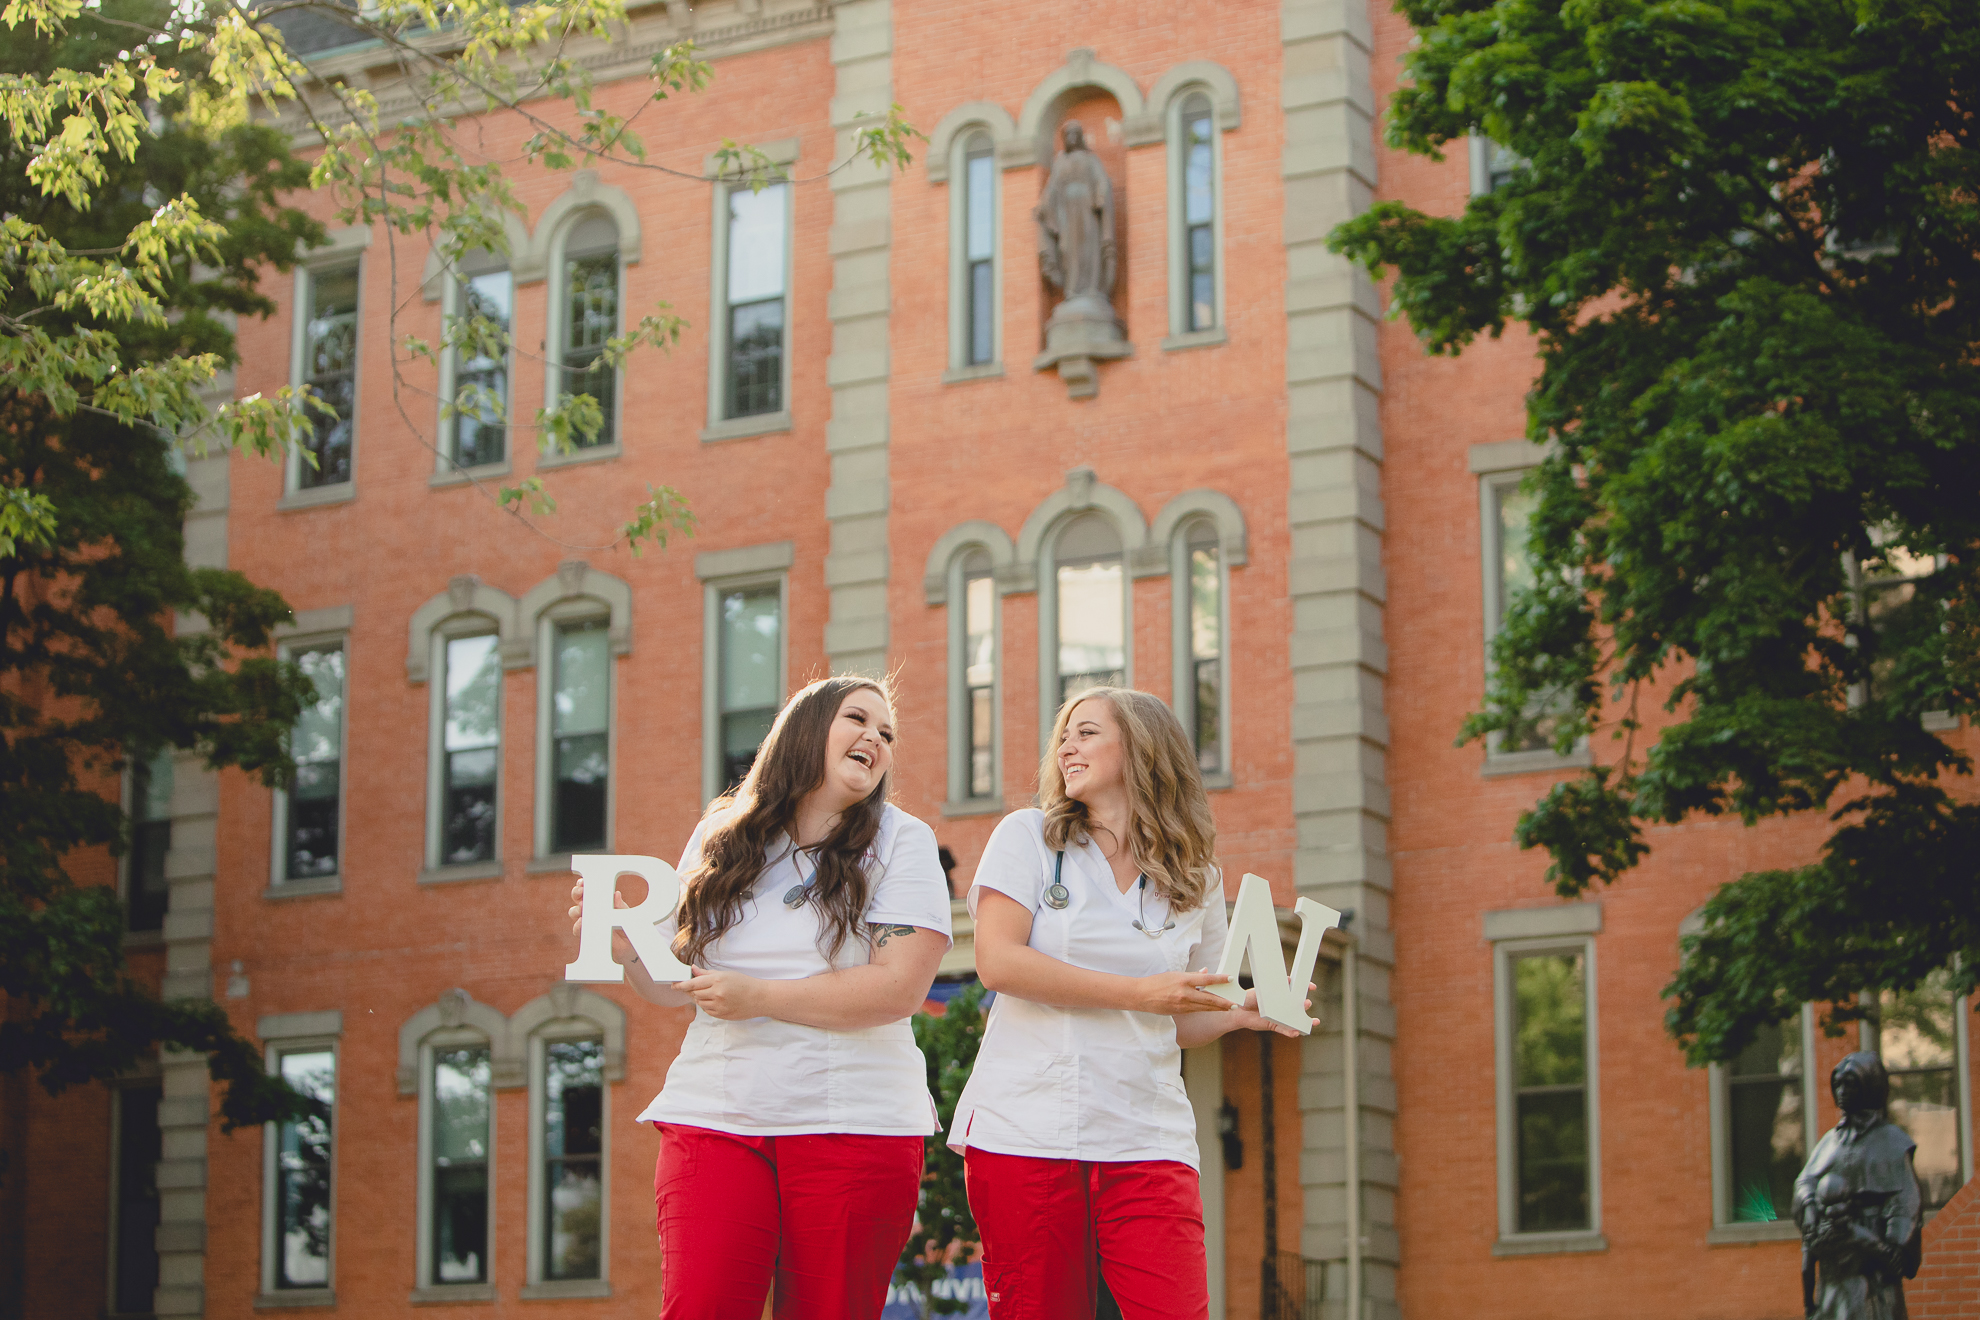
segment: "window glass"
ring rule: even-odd
[[[971,139],[965,162],[965,246],[968,341],[967,363],[974,366],[994,361],[994,265],[996,222],[995,163],[989,139],[981,135]]]
[[[477,1283],[487,1281],[490,1048],[484,1044],[433,1050],[431,1153],[432,1259],[435,1283]]]
[[[279,1288],[321,1288],[329,1285],[330,1207],[335,1079],[335,1055],[328,1047],[285,1052],[279,1058],[279,1075],[295,1090],[315,1102],[313,1112],[303,1118],[278,1122],[275,1203],[275,1286]]]
[[[444,780],[441,860],[450,864],[490,860],[496,855],[495,825],[499,755],[499,711],[501,668],[495,634],[447,639],[445,650]]]
[[[456,412],[452,420],[454,461],[463,467],[502,462],[506,454],[506,422],[509,405],[509,335],[512,323],[513,283],[511,272],[504,270],[472,276],[460,283],[460,316],[490,323],[483,329],[498,341],[456,349],[455,400]]]
[[[172,842],[171,802],[174,780],[173,752],[168,747],[148,759],[132,763],[132,839],[127,865],[126,905],[128,928],[133,931],[161,930],[169,903],[169,887],[165,871],[166,856]]]
[[[728,190],[729,222],[727,257],[728,352],[726,415],[733,418],[777,412],[783,407],[782,389],[785,310],[787,184],[778,183],[754,192],[743,186]]]
[[[1794,1181],[1806,1158],[1799,1018],[1763,1027],[1755,1041],[1725,1068],[1730,1169],[1731,1215],[1733,1222],[1768,1222],[1789,1218]]]
[[[156,1181],[156,1167],[162,1156],[162,1134],[157,1120],[161,1093],[157,1087],[121,1089],[117,1095],[117,1199],[115,1207],[114,1307],[117,1313],[151,1314],[160,1273],[155,1234],[160,1220],[160,1199]]]
[[[1189,581],[1189,637],[1192,681],[1192,731],[1200,769],[1207,773],[1222,770],[1221,699],[1223,684],[1222,616],[1220,550],[1214,529],[1200,522],[1191,528],[1187,542]]]
[[[543,1189],[544,1273],[549,1280],[599,1278],[602,1255],[602,1195],[601,1162],[603,1138],[603,1046],[599,1040],[551,1042],[544,1047]]]
[[[775,583],[722,592],[718,668],[724,788],[734,787],[746,775],[781,703],[781,591]]]
[[[1487,138],[1483,142],[1485,168],[1484,191],[1494,192],[1506,186],[1524,162],[1515,152]]]
[[[1184,177],[1184,217],[1188,294],[1188,330],[1210,329],[1216,324],[1214,211],[1214,131],[1208,98],[1199,94],[1189,97],[1182,108],[1183,147],[1185,154]]]
[[[304,382],[332,411],[307,410],[312,430],[304,444],[315,463],[303,459],[297,467],[297,486],[304,489],[349,482],[351,475],[358,328],[358,268],[354,266],[311,272],[306,282],[309,298],[304,337]]]
[[[1538,505],[1538,495],[1515,480],[1495,483],[1490,487],[1496,520],[1496,544],[1491,564],[1497,576],[1495,616],[1489,621],[1494,634],[1502,625],[1513,595],[1532,588],[1536,582],[1528,548],[1529,522]],[[1549,748],[1554,720],[1541,713],[1498,735],[1494,750],[1507,752],[1540,751]]]
[[[604,421],[596,436],[587,442],[582,435],[573,433],[573,441],[581,447],[613,443],[616,438],[616,370],[604,356],[607,342],[619,332],[619,276],[616,252],[571,259],[567,268],[567,324],[564,351],[564,397],[587,395],[596,401]]]
[[[966,716],[968,723],[968,797],[990,798],[997,794],[994,759],[995,593],[989,556],[977,550],[964,563],[965,631],[964,679]]]
[[[1518,1232],[1539,1232],[1590,1228],[1584,960],[1581,954],[1554,953],[1514,956],[1511,969],[1515,996],[1513,1046],[1518,1188]]]
[[[287,794],[286,880],[336,875],[339,861],[344,704],[344,652],[340,643],[293,652],[291,657],[313,682],[318,700],[303,711],[291,735],[291,753],[297,765],[296,777]]]
[[[1059,695],[1061,701],[1082,688],[1095,685],[1122,685],[1125,681],[1125,576],[1120,542],[1110,523],[1095,515],[1085,515],[1069,524],[1058,540],[1056,564]]]
[[[603,619],[560,626],[556,631],[556,653],[552,711],[553,789],[551,851],[561,853],[603,848],[606,838],[606,809],[608,782],[609,678],[608,627]]]
[[[1889,1117],[1917,1143],[1913,1163],[1926,1209],[1944,1205],[1962,1184],[1956,1046],[1956,1012],[1961,1011],[1951,992],[1950,975],[1941,971],[1913,990],[1899,993],[1884,990],[1880,999],[1879,1049],[1891,1081]]]

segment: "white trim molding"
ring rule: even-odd
[[[496,269],[506,267],[514,273],[518,284],[525,282],[516,266],[529,261],[536,273],[531,276],[532,281],[542,279],[541,260],[532,253],[530,230],[522,218],[504,209],[499,214],[505,241],[505,251],[462,254],[461,259],[451,263],[445,260],[438,243],[430,248],[421,273],[421,294],[425,302],[441,301],[450,264],[457,275],[479,271],[463,272],[463,266],[477,256],[492,258]]]
[[[943,116],[930,135],[924,155],[924,174],[931,184],[944,184],[950,180],[950,156],[956,141],[967,136],[966,130],[981,129],[989,133],[995,150],[1002,156],[1009,144],[1018,140],[1017,123],[1003,106],[987,101],[969,101],[956,106]]]
[[[600,181],[594,169],[575,170],[565,191],[547,205],[522,248],[511,250],[511,267],[518,285],[544,280],[549,274],[567,229],[591,211],[601,211],[611,219],[617,230],[620,266],[638,265],[644,248],[638,208],[625,190]]]
[[[466,990],[457,987],[444,992],[435,1003],[423,1007],[406,1020],[399,1030],[396,1079],[397,1094],[408,1097],[420,1093],[420,1049],[435,1033],[470,1029],[487,1038],[491,1051],[492,1085],[497,1088],[512,1088],[524,1085],[523,1063],[510,1046],[509,1019],[495,1008],[475,1000]]]
[[[1015,562],[1015,548],[1011,537],[995,524],[982,520],[971,520],[957,525],[939,537],[929,552],[924,571],[923,584],[925,603],[931,607],[949,604],[949,566],[960,552],[972,548],[982,548],[989,556],[994,570],[1006,569]]]
[[[1181,493],[1170,500],[1150,524],[1148,538],[1151,543],[1165,545],[1173,538],[1179,525],[1199,517],[1207,517],[1215,524],[1220,542],[1220,548],[1229,567],[1242,567],[1248,563],[1248,537],[1245,519],[1236,502],[1219,490],[1199,489]]]
[[[414,611],[408,622],[407,682],[418,685],[429,681],[433,635],[444,625],[464,616],[484,617],[496,626],[504,669],[525,668],[531,663],[529,630],[522,624],[518,600],[505,591],[486,583],[476,575],[469,574],[452,577],[446,589],[430,598]]]
[[[524,668],[536,665],[543,617],[548,610],[567,601],[590,599],[605,605],[609,616],[609,645],[612,656],[625,656],[632,653],[632,590],[624,580],[590,566],[585,560],[562,561],[555,574],[529,589],[516,605],[516,635],[529,649],[514,659],[504,638],[504,668]]]
[[[1129,579],[1154,576],[1168,572],[1167,547],[1156,542],[1151,556],[1148,525],[1137,503],[1123,491],[1099,481],[1092,467],[1082,466],[1069,471],[1064,485],[1039,503],[1025,521],[1015,542],[1015,556],[1008,582],[999,581],[1005,595],[1039,590],[1042,580],[1038,572],[1047,538],[1068,515],[1092,509],[1104,513],[1119,531]]]
[[[1058,126],[1058,111],[1087,89],[1095,87],[1113,96],[1121,109],[1124,126],[1144,116],[1146,102],[1138,85],[1125,70],[1097,59],[1091,48],[1069,50],[1065,64],[1047,74],[1031,91],[1018,115],[1016,137],[999,151],[999,163],[1005,170],[1051,163],[1054,153],[1053,136]],[[1151,141],[1160,142],[1159,132]],[[1147,144],[1130,141],[1130,146]]]
[[[1200,86],[1209,96],[1217,128],[1222,132],[1229,132],[1241,126],[1241,104],[1237,80],[1223,65],[1208,60],[1189,60],[1174,66],[1157,79],[1146,100],[1150,110],[1142,123],[1123,125],[1131,145],[1141,145],[1135,140],[1138,135],[1145,141],[1160,141],[1164,127],[1157,119],[1189,89]]]

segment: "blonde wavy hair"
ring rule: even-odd
[[[1090,837],[1087,807],[1067,796],[1056,753],[1075,709],[1082,701],[1103,700],[1109,704],[1123,740],[1123,772],[1129,804],[1126,844],[1142,873],[1175,913],[1196,910],[1208,900],[1214,861],[1215,827],[1191,742],[1169,705],[1149,692],[1098,685],[1072,694],[1058,711],[1039,774],[1039,800],[1044,812],[1044,835],[1047,846],[1059,851]]]

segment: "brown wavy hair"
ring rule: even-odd
[[[824,781],[828,732],[846,697],[862,688],[876,692],[892,709],[894,696],[887,681],[857,676],[836,676],[814,682],[793,695],[779,712],[746,777],[735,790],[711,803],[705,818],[730,813],[704,833],[699,861],[683,876],[674,953],[686,964],[697,965],[711,946],[742,920],[744,904],[764,871],[769,844],[781,832],[794,834],[798,803]],[[876,840],[891,790],[891,771],[868,796],[846,811],[826,839],[805,850],[817,867],[810,900],[824,914],[819,947],[830,962],[863,925],[870,885],[861,861]]]
[[[1085,805],[1067,796],[1058,761],[1058,748],[1074,710],[1084,700],[1104,700],[1110,705],[1123,741],[1123,770],[1129,804],[1126,845],[1142,873],[1174,912],[1193,911],[1208,902],[1214,861],[1215,827],[1192,744],[1174,713],[1162,699],[1143,691],[1096,685],[1071,695],[1059,709],[1039,774],[1039,799],[1045,815],[1044,835],[1047,846],[1060,851],[1090,836],[1090,823]]]

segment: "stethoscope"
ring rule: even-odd
[[[1062,882],[1064,851],[1060,849],[1056,854],[1052,884],[1044,891],[1043,902],[1054,910],[1063,910],[1070,904],[1070,891]],[[1158,938],[1164,933],[1175,928],[1177,924],[1171,919],[1160,927],[1151,929],[1146,923],[1145,900],[1147,888],[1146,874],[1139,876],[1137,900],[1138,919],[1131,923],[1133,928],[1152,939]]]
[[[808,898],[811,887],[817,876],[819,866],[815,857],[811,875],[788,890],[783,897],[783,903],[788,908],[794,910],[804,905]]]

